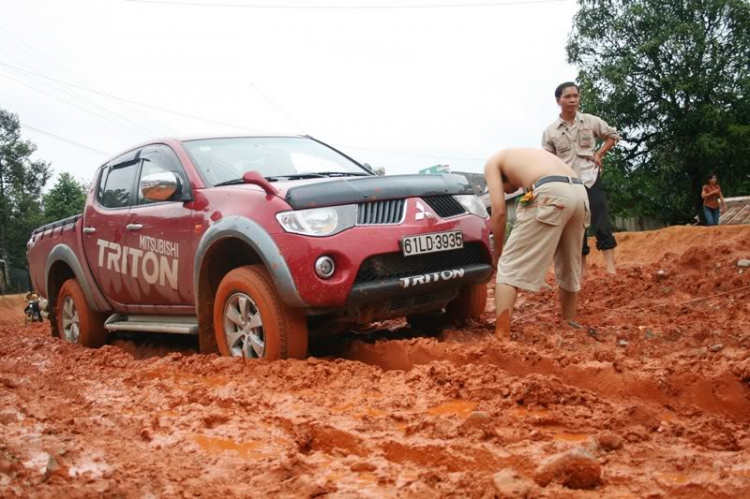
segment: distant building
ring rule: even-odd
[[[435,165],[430,167],[424,168],[419,170],[419,174],[447,174],[451,173],[449,165]]]
[[[720,225],[750,225],[750,196],[744,196],[740,197],[724,198],[728,209],[723,213],[721,214],[719,219]]]

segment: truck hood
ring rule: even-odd
[[[413,174],[407,175],[338,178],[332,179],[313,179],[301,181],[276,182],[272,184],[279,190],[279,194],[292,208],[297,209],[337,205],[413,197],[441,195],[473,194],[473,190],[465,177],[456,175],[430,175]]]

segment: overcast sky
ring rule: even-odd
[[[56,173],[66,171],[89,182],[96,168],[111,156],[138,143],[158,137],[211,133],[276,132],[310,135],[338,147],[359,161],[386,168],[388,173],[411,173],[434,164],[448,164],[454,170],[480,172],[488,155],[510,146],[539,147],[542,131],[559,113],[552,94],[558,83],[575,78],[576,70],[566,63],[565,46],[576,5],[574,1],[505,0],[508,4],[490,0],[249,0],[0,0],[0,107],[18,114],[25,126],[22,135],[39,145],[35,157],[50,161]],[[29,127],[68,139],[98,152],[54,138]]]

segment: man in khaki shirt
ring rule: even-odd
[[[601,183],[602,167],[602,160],[607,151],[612,148],[619,139],[618,131],[596,116],[578,112],[580,101],[579,89],[575,83],[567,82],[558,86],[555,92],[557,102],[561,109],[561,115],[544,130],[541,147],[555,155],[571,167],[582,181],[588,192],[591,214],[591,221],[597,241],[596,246],[603,253],[606,264],[606,269],[609,274],[616,274],[614,250],[617,244],[612,231],[606,194]],[[584,236],[582,252],[583,256],[581,273],[585,276],[586,256],[591,251]],[[596,151],[596,139],[604,140],[603,145]]]

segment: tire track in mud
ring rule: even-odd
[[[555,357],[538,355],[538,352],[501,344],[491,339],[477,340],[478,345],[467,348],[465,344],[458,348],[448,342],[421,339],[413,341],[382,341],[372,344],[361,342],[353,342],[344,353],[344,358],[358,361],[387,370],[410,370],[416,366],[438,361],[446,361],[455,366],[474,364],[494,366],[513,376],[520,377],[536,374],[554,378],[570,386],[589,390],[603,397],[623,400],[634,399],[655,403],[663,407],[685,408],[694,407],[710,413],[728,417],[737,422],[747,422],[750,418],[750,384],[748,379],[737,378],[727,367],[717,367],[709,376],[670,370],[659,367],[640,369],[636,372],[627,372],[625,367],[610,363],[593,360],[563,367]],[[477,334],[486,337],[486,333]]]

